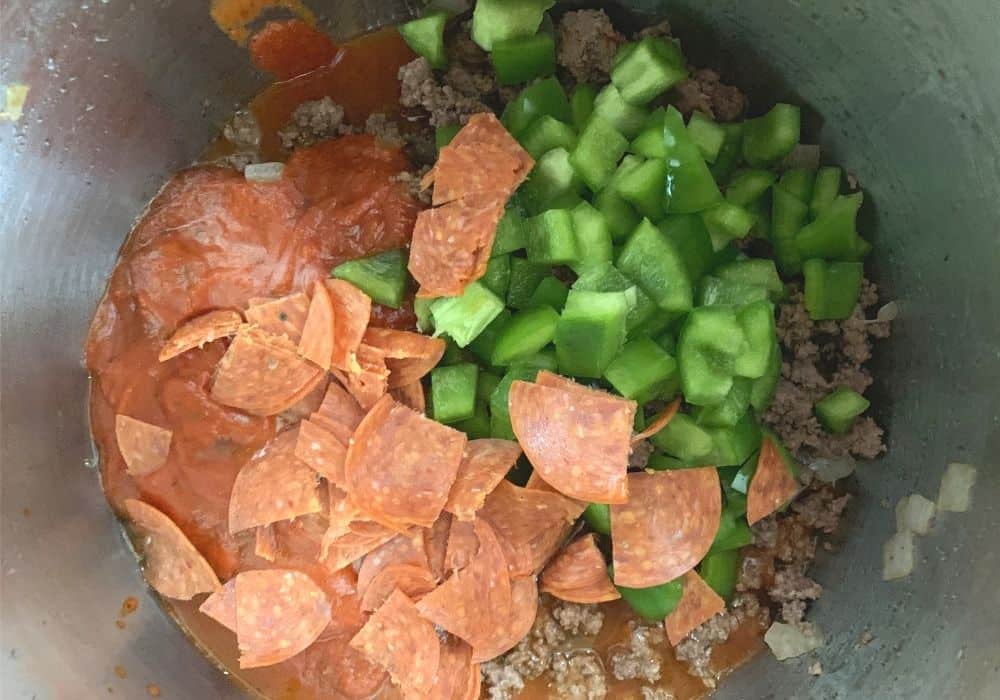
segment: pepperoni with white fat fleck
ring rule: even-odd
[[[756,468],[747,490],[747,521],[752,525],[773,513],[789,501],[798,493],[800,486],[790,470],[786,465],[780,450],[770,435],[765,435],[762,441]]]
[[[309,298],[306,294],[300,292],[274,299],[253,299],[245,312],[247,322],[266,332],[280,336],[286,336],[294,345],[299,342],[308,313],[310,302]]]
[[[476,439],[468,442],[454,483],[451,488],[445,510],[455,515],[456,519],[471,521],[488,496],[497,486],[516,463],[521,454],[521,449],[517,442],[499,439]]]
[[[156,471],[166,463],[173,435],[173,431],[118,413],[115,423],[117,444],[125,463],[128,473],[134,476],[144,476]]]
[[[726,606],[725,601],[693,570],[686,573],[683,578],[683,594],[678,604],[665,620],[665,629],[670,643],[676,647],[690,632],[716,615],[724,611]]]
[[[542,573],[539,580],[540,590],[550,594],[559,599],[574,603],[591,604],[605,602],[620,598],[619,592],[611,582],[605,560],[596,543],[596,537],[592,532],[578,538],[568,545],[551,560]]]

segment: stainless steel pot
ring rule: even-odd
[[[890,455],[859,470],[855,505],[841,547],[821,561],[818,576],[828,591],[813,614],[830,638],[820,655],[825,674],[814,680],[800,663],[781,664],[763,656],[726,684],[719,698],[1000,698],[1000,506],[1000,291],[1000,5],[994,0],[848,0],[819,3],[795,0],[642,1],[639,9],[667,11],[695,60],[718,65],[762,103],[770,97],[793,94],[812,108],[825,152],[857,174],[868,194],[866,231],[876,243],[873,267],[885,293],[903,304],[893,338],[878,349],[876,403],[889,435]],[[3,82],[30,85],[26,110],[19,122],[0,122],[0,273],[2,281],[2,694],[4,698],[143,697],[147,682],[160,685],[166,698],[238,697],[240,693],[196,651],[152,600],[99,489],[84,413],[87,384],[80,350],[89,319],[124,235],[149,198],[174,170],[192,161],[230,112],[264,83],[247,65],[244,54],[207,20],[207,3],[172,0],[137,3],[126,0],[9,0],[0,7]],[[880,546],[895,526],[887,503],[915,490],[932,497],[948,461],[972,462],[981,470],[972,513],[942,517],[931,536],[919,540],[920,564],[907,581],[880,582]],[[405,1],[324,4],[329,26],[341,38],[404,17]],[[114,624],[123,599],[133,594],[141,603],[123,631]],[[874,637],[866,647],[856,643],[865,630]]]

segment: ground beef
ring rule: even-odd
[[[764,627],[768,621],[768,611],[762,607],[754,594],[742,593],[735,596],[733,602],[727,610],[718,614],[698,627],[675,647],[676,658],[687,664],[689,673],[701,678],[708,688],[715,688],[718,679],[710,668],[711,657],[714,647],[726,641],[735,630],[748,620],[755,620]]]
[[[234,114],[230,123],[226,124],[223,130],[224,138],[232,144],[238,151],[255,151],[259,149],[261,140],[261,133],[259,125],[255,117],[249,110],[241,109]]]
[[[647,440],[642,440],[635,444],[632,448],[629,458],[629,467],[636,468],[645,468],[651,455],[654,452],[655,448],[651,442]]]
[[[610,19],[603,10],[578,10],[565,13],[558,24],[557,45],[557,64],[562,67],[578,82],[604,83],[608,81],[614,55],[625,38],[614,29]]]
[[[306,147],[320,141],[353,132],[353,128],[344,123],[344,108],[327,96],[321,99],[305,102],[296,107],[286,125],[278,133],[283,149],[289,150]]]
[[[425,174],[429,171],[431,166],[426,165],[421,167],[416,172],[405,171],[401,172],[395,176],[395,180],[406,183],[412,196],[419,201],[428,206],[431,204],[431,189],[422,187],[420,183]]]
[[[734,86],[724,84],[716,71],[709,69],[693,70],[690,77],[677,84],[668,95],[668,101],[676,107],[685,117],[689,117],[694,111],[699,111],[719,122],[732,122],[742,118],[746,107],[746,99],[742,91]]]
[[[365,133],[374,136],[379,140],[389,145],[397,147],[402,147],[406,142],[401,134],[398,123],[392,120],[383,113],[377,112],[372,114],[367,118],[364,129]]]
[[[661,655],[665,637],[664,629],[660,626],[649,626],[632,622],[628,646],[619,648],[612,652],[610,659],[613,674],[618,680],[639,679],[654,683],[661,678]]]
[[[568,700],[601,700],[607,696],[607,685],[604,669],[599,658],[594,652],[580,650],[565,654],[561,653],[554,656],[552,664],[553,684],[558,698]]]
[[[552,607],[552,615],[562,628],[570,635],[596,636],[603,626],[604,618],[603,612],[595,605],[579,604],[561,601]]]
[[[849,494],[839,495],[835,494],[831,486],[818,486],[818,490],[806,494],[792,504],[791,508],[793,512],[797,514],[805,525],[828,534],[834,533],[839,523],[839,519],[850,499]]]
[[[640,690],[642,700],[675,700],[674,696],[667,690],[660,688],[654,688],[643,686]]]
[[[668,20],[664,20],[658,23],[648,26],[640,30],[633,36],[633,40],[637,41],[647,37],[672,38],[672,31],[671,26]]]
[[[400,104],[406,107],[419,107],[429,113],[429,124],[433,127],[465,123],[472,114],[491,110],[482,100],[482,95],[478,96],[467,94],[454,85],[444,83],[437,78],[429,62],[424,58],[418,58],[401,67],[399,73],[401,88]],[[475,86],[475,80],[469,76],[468,81],[460,80],[459,84],[464,90]],[[460,74],[456,72],[452,76],[454,80]]]
[[[773,602],[781,605],[781,621],[791,624],[801,623],[805,615],[807,601],[812,601],[818,599],[822,593],[822,586],[794,567],[789,567],[778,571],[775,575],[774,582],[767,592],[769,597]]]

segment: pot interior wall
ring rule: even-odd
[[[876,245],[872,268],[887,297],[899,299],[904,312],[876,359],[876,405],[889,436],[889,456],[859,470],[848,532],[836,552],[823,556],[817,576],[828,590],[814,614],[829,640],[819,656],[826,674],[815,680],[800,662],[780,664],[763,656],[722,688],[719,698],[987,698],[1000,694],[1000,554],[992,534],[1000,516],[999,295],[995,280],[1000,268],[1000,6],[995,1],[867,0],[819,3],[791,0],[639,1],[632,8],[669,15],[692,61],[721,68],[725,76],[748,90],[758,111],[775,97],[800,99],[810,110],[809,125],[828,157],[855,173],[866,189],[865,229]],[[235,108],[264,83],[247,66],[244,53],[207,21],[205,4],[174,0],[152,3],[106,0],[83,3],[13,0],[0,8],[1,82],[30,84],[26,114],[16,123],[0,122],[0,287],[2,291],[2,694],[5,698],[95,697],[112,689],[121,697],[142,697],[149,682],[176,697],[238,697],[240,693],[190,646],[149,595],[99,488],[84,415],[87,381],[79,353],[89,320],[124,234],[169,173],[190,162]],[[943,516],[931,536],[920,540],[920,564],[909,580],[888,584],[880,582],[881,544],[895,527],[889,503],[915,490],[932,498],[948,461],[972,462],[981,471],[971,514]],[[344,37],[408,15],[406,2],[323,4],[333,34]],[[134,594],[141,602],[123,630],[114,625],[123,599]],[[855,644],[865,630],[875,637],[866,647]]]

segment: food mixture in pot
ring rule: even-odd
[[[890,330],[862,263],[871,247],[855,228],[863,193],[814,146],[800,143],[800,109],[791,104],[755,105],[712,70],[690,66],[666,22],[626,35],[601,9],[549,13],[552,2],[483,0],[463,16],[439,11],[338,47],[306,18],[269,21],[248,38],[251,59],[277,81],[231,120],[201,163],[173,176],[128,237],[92,324],[86,357],[94,381],[90,415],[109,503],[130,525],[147,580],[206,649],[249,685],[275,698],[698,698],[767,644],[782,659],[820,647],[823,634],[805,615],[823,588],[807,574],[818,547],[827,548],[850,499],[838,481],[885,450],[880,427],[867,414],[871,344]]]

